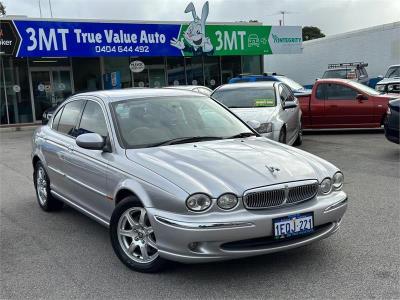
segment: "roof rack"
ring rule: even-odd
[[[369,66],[368,65],[368,63],[360,62],[353,62],[349,63],[344,63],[328,64],[328,69],[338,68],[343,67],[350,67],[354,66],[358,68],[365,67]]]

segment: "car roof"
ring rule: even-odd
[[[128,88],[124,89],[102,90],[99,91],[87,92],[74,95],[74,96],[92,96],[97,97],[109,102],[112,102],[129,99],[138,99],[160,97],[185,96],[198,97],[206,97],[205,95],[187,90],[177,89],[153,88]]]
[[[167,86],[162,88],[173,89],[188,90],[192,90],[198,88],[204,88],[209,89],[208,87],[200,85],[179,85],[175,86]]]
[[[241,88],[272,88],[275,84],[279,84],[281,82],[275,81],[258,81],[254,82],[243,82],[231,84],[226,84],[222,85],[215,90],[227,90],[232,89],[230,90]]]
[[[345,83],[354,82],[354,81],[349,79],[333,78],[324,78],[322,79],[318,79],[317,82],[330,82]]]

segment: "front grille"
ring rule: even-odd
[[[247,208],[252,209],[258,209],[278,207],[283,205],[299,203],[314,198],[318,191],[318,183],[317,181],[307,184],[294,185],[296,183],[291,183],[284,186],[280,185],[279,188],[268,187],[268,190],[252,192],[244,196],[244,203]]]

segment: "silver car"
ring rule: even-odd
[[[209,88],[205,86],[197,85],[176,85],[172,86],[165,87],[163,88],[172,89],[177,89],[191,91],[200,93],[204,95],[209,96],[211,95],[213,91]]]
[[[285,84],[281,82],[265,81],[254,82],[230,84],[219,86],[213,93],[211,97],[219,101],[229,108],[244,121],[248,123],[261,135],[271,139],[285,144],[294,145],[301,145],[302,141],[302,125],[301,121],[302,113],[297,99],[289,87]]]
[[[342,189],[343,175],[339,169],[328,162],[309,153],[266,139],[258,134],[217,101],[198,93],[171,89],[128,89],[86,93],[73,96],[60,106],[48,124],[37,129],[34,134],[32,156],[34,182],[39,206],[47,212],[62,209],[64,202],[109,228],[112,245],[118,258],[127,266],[137,271],[156,272],[169,260],[188,263],[207,262],[252,256],[295,248],[327,237],[337,231],[347,207],[347,195]]]

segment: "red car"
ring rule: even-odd
[[[374,128],[381,127],[384,122],[389,100],[396,98],[399,95],[381,94],[375,90],[364,85],[347,79],[322,79],[315,82],[311,95],[296,95],[300,103],[303,115],[302,124],[304,129],[329,128]]]

